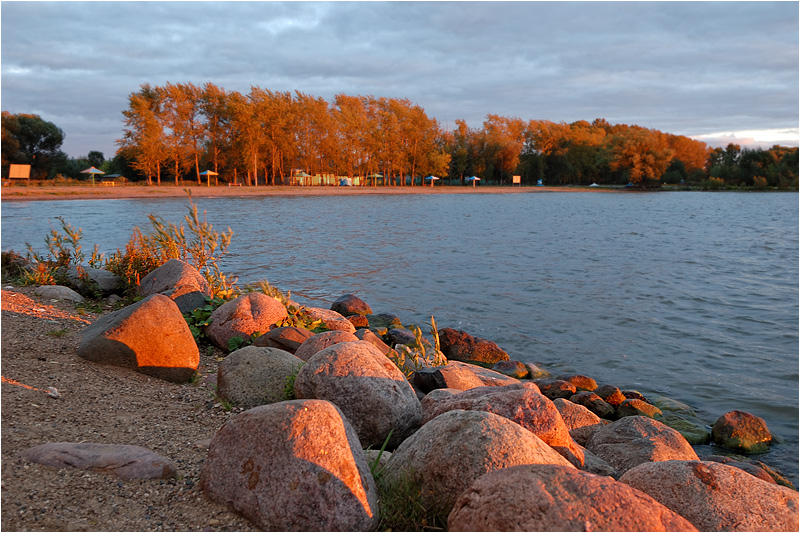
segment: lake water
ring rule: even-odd
[[[781,469],[797,484],[798,460],[798,194],[786,193],[658,193],[575,193],[234,198],[196,199],[196,203],[216,229],[233,228],[234,238],[222,270],[239,276],[240,284],[266,279],[303,303],[326,308],[342,293],[356,293],[376,311],[396,313],[406,323],[428,324],[433,314],[440,328],[451,327],[496,341],[514,359],[537,363],[553,373],[580,372],[600,382],[674,398],[691,405],[709,425],[726,412],[738,408],[762,417],[783,441],[760,459]],[[125,245],[135,225],[149,232],[148,212],[178,223],[187,212],[188,200],[2,201],[2,250],[25,251],[25,241],[44,252],[44,237],[60,224],[52,217],[59,215],[84,232],[84,250],[96,243],[107,253]]]

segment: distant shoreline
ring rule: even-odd
[[[619,192],[623,189],[576,187],[525,187],[499,186],[483,187],[453,186],[425,187],[419,186],[409,187],[386,186],[372,187],[301,186],[258,186],[254,187],[204,186],[177,186],[173,185],[151,186],[142,185],[102,186],[30,186],[3,186],[0,199],[4,201],[23,201],[115,199],[170,198],[184,198],[188,188],[194,198],[223,197],[317,196],[401,195],[406,194],[509,194],[555,192]]]

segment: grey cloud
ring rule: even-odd
[[[2,9],[2,77],[3,108],[13,112],[37,112],[66,131],[65,151],[77,156],[96,148],[113,154],[113,140],[120,136],[126,97],[143,83],[190,82],[200,85],[209,80],[229,90],[247,92],[252,84],[276,90],[296,90],[330,100],[338,92],[409,98],[446,126],[460,118],[479,128],[487,113],[562,121],[603,117],[612,122],[636,123],[676,133],[696,134],[747,129],[798,127],[798,6],[793,3],[731,2],[598,2],[332,2],[4,2]]]

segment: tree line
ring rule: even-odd
[[[105,162],[99,151],[71,161],[58,149],[64,137],[60,129],[34,115],[12,115],[3,111],[3,164],[11,162],[34,163],[34,176],[61,174],[74,177],[86,163],[153,184],[186,181],[208,183],[211,179],[200,172],[212,169],[217,180],[248,185],[297,183],[297,176],[355,177],[358,184],[415,185],[431,174],[462,185],[467,177],[480,177],[481,183],[510,184],[513,176],[520,176],[523,184],[553,185],[699,183],[712,179],[733,186],[797,187],[797,148],[742,149],[737,144],[711,150],[704,142],[635,125],[611,124],[604,119],[567,123],[488,115],[480,128],[471,128],[462,120],[456,120],[453,130],[444,129],[419,106],[406,99],[338,94],[331,102],[296,91],[292,93],[252,87],[247,94],[226,90],[214,84],[168,83],[162,87],[145,84],[128,96],[128,108],[122,111],[124,126],[113,161]]]

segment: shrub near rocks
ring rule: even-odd
[[[625,484],[604,476],[598,476],[567,467],[554,465],[521,465],[488,473],[478,479],[460,496],[448,518],[448,530],[455,531],[697,531],[690,522],[647,495]]]
[[[272,531],[373,531],[378,522],[376,486],[356,433],[338,408],[329,402],[317,400],[294,400],[258,407],[244,412],[229,420],[216,434],[209,448],[208,456],[201,472],[200,483],[207,496],[236,510],[262,529]]]

